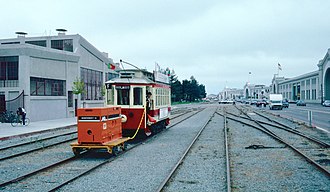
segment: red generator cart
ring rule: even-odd
[[[120,150],[126,150],[126,142],[131,139],[127,137],[122,137],[122,128],[121,107],[103,107],[101,108],[82,108],[77,110],[78,141],[76,143],[72,143],[71,146],[74,154],[79,155],[83,151],[94,149],[105,149],[112,154],[116,154]]]

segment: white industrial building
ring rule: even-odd
[[[102,94],[102,87],[106,81],[118,75],[114,70],[108,69],[108,64],[113,62],[107,53],[101,52],[80,35],[66,35],[64,30],[58,30],[60,34],[53,36],[27,37],[25,33],[18,33],[18,38],[6,39],[0,39],[0,46],[0,110],[16,111],[17,107],[24,107],[27,111],[27,115],[32,121],[36,121],[72,117],[75,115],[75,109],[82,106],[91,107],[104,106],[104,100]],[[80,78],[85,83],[85,92],[80,95],[74,95],[72,91],[73,82]]]
[[[243,91],[244,93],[243,89],[231,88],[225,87],[219,94],[219,96],[218,96],[220,100],[232,100],[239,99],[243,97]]]
[[[263,85],[253,85],[255,84],[246,83],[244,87],[244,96],[245,98],[262,99],[268,99],[269,97],[270,91],[271,91],[269,86]]]
[[[278,77],[275,75],[272,80],[271,88],[273,93],[278,93],[282,94],[284,98],[295,101],[296,100],[304,100],[308,103],[321,103],[325,100],[330,100],[330,58],[329,56],[330,50],[329,48],[323,59],[319,61],[318,65],[318,70],[301,75],[296,77],[290,78]]]
[[[330,100],[330,50],[329,48],[323,59],[319,61],[317,70],[301,75],[291,78],[279,77],[276,73],[273,78],[270,86],[260,85],[256,85],[248,83],[244,84],[243,92],[244,98],[253,98],[257,99],[268,98],[270,93],[282,94],[284,99],[288,99],[290,101],[303,100],[308,103],[323,103],[324,100]],[[232,99],[237,96],[241,94],[241,89],[226,88],[219,93],[219,97],[223,99]]]

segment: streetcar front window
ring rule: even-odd
[[[143,105],[143,101],[142,88],[140,87],[136,87],[134,88],[133,89],[133,96],[134,100],[133,105]]]
[[[120,105],[129,105],[130,103],[130,99],[129,94],[130,96],[130,91],[129,86],[116,86],[117,92],[117,104]]]

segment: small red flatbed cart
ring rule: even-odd
[[[82,108],[77,111],[78,116],[77,120],[78,130],[78,140],[76,143],[72,143],[71,146],[74,154],[79,155],[83,151],[94,149],[105,149],[110,153],[115,155],[121,150],[125,150],[127,146],[127,141],[131,139],[128,137],[122,137],[122,126],[121,107],[102,107],[100,108]]]

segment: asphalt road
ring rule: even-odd
[[[324,107],[319,104],[307,104],[307,106],[296,106],[296,104],[290,104],[289,108],[286,108],[282,110],[270,110],[267,106],[266,110],[275,114],[279,114],[283,117],[293,118],[293,119],[305,122],[308,124],[309,123],[308,116],[308,111],[312,111],[312,125],[317,127],[318,128],[323,129],[327,132],[330,133],[330,107]]]

